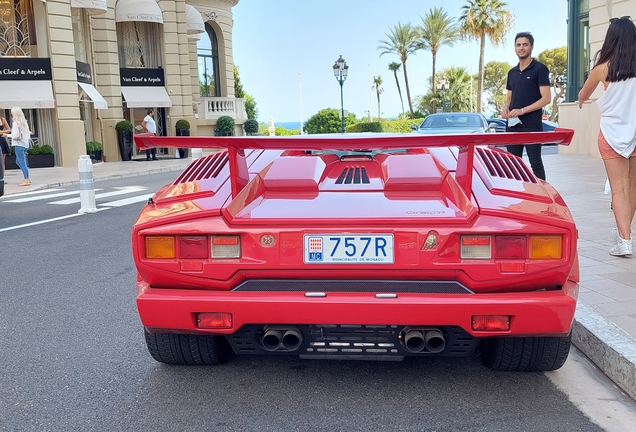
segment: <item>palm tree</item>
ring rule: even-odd
[[[383,81],[382,80],[381,76],[374,76],[373,78],[374,84],[373,88],[374,87],[376,91],[377,98],[378,104],[378,118],[381,118],[380,101],[380,95],[384,90],[379,86],[381,86]]]
[[[436,94],[436,57],[439,50],[442,46],[447,45],[452,46],[459,38],[459,27],[443,8],[434,7],[422,18],[421,16],[422,24],[417,28],[420,34],[420,38],[418,42],[418,48],[430,51],[432,55],[432,68],[431,91]]]
[[[465,67],[450,67],[442,71],[443,75],[449,82],[449,88],[446,92],[444,98],[450,101],[451,105],[450,110],[458,112],[468,112],[470,108],[471,86],[472,77]]]
[[[410,23],[404,24],[399,23],[386,34],[388,41],[381,39],[378,49],[382,50],[381,56],[388,53],[393,53],[399,56],[402,63],[408,102],[412,119],[414,117],[414,112],[411,98],[407,72],[406,62],[409,56],[415,53],[417,49],[418,32]]]
[[[399,95],[401,102],[402,112],[402,116],[404,113],[403,99],[402,96],[401,91],[397,74],[401,66],[401,64],[396,62],[393,62],[388,65],[389,70],[393,72],[394,74],[395,79]]]
[[[477,112],[482,112],[482,100],[484,69],[484,56],[486,35],[488,36],[493,46],[497,46],[504,42],[506,35],[512,26],[513,18],[513,14],[506,8],[508,4],[500,0],[467,0],[465,5],[462,6],[463,12],[460,18],[460,32],[464,38],[479,40],[480,44],[480,50],[477,95]]]

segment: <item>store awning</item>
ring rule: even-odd
[[[94,86],[90,84],[86,83],[78,82],[78,84],[83,91],[91,100],[94,104],[95,109],[107,109],[108,107],[106,100],[105,100]]]
[[[97,15],[106,13],[108,8],[106,0],[70,0],[71,7],[77,8],[81,8],[86,9],[89,15]]]
[[[164,87],[140,86],[126,86],[121,88],[121,91],[128,108],[144,108],[167,107],[172,107],[172,102]]]
[[[159,23],[163,24],[163,18],[161,9],[155,0],[117,0],[115,7],[115,22],[122,22],[137,21]]]
[[[192,5],[186,4],[186,13],[187,33],[191,39],[191,35],[194,35],[205,32],[205,25],[202,17],[200,12]]]
[[[39,108],[54,108],[55,106],[51,81],[29,80],[2,80],[0,83],[0,108],[7,109],[17,106],[24,109]]]

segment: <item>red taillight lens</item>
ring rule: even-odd
[[[525,259],[527,256],[527,239],[525,235],[511,235],[507,236],[495,236],[495,259]]]
[[[220,235],[218,236],[212,236],[211,239],[212,246],[211,251],[212,258],[240,258],[241,254],[240,245],[240,237],[236,235]]]
[[[461,244],[460,257],[463,259],[491,259],[491,236],[475,235],[466,235],[461,237]]]
[[[508,331],[510,328],[510,316],[500,315],[477,315],[472,317],[472,329],[476,331]]]
[[[232,313],[212,312],[214,313],[200,313],[196,314],[197,324],[197,328],[218,329],[228,329],[232,328]]]
[[[179,246],[179,258],[184,259],[208,259],[208,236],[178,236]]]

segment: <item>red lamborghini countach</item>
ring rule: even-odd
[[[496,147],[502,144],[555,142],[568,146],[574,131],[560,128],[553,132],[447,135],[402,134],[320,135],[296,137],[134,137],[140,146],[216,149],[193,161],[174,182],[161,188],[146,204],[132,228],[133,257],[138,271],[136,300],[149,352],[158,362],[183,365],[220,364],[232,354],[295,355],[303,358],[400,360],[407,356],[468,356],[478,352],[487,366],[499,370],[545,371],[560,368],[567,359],[578,290],[577,229],[566,203],[550,184],[536,178],[522,160]]]

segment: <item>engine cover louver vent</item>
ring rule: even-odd
[[[340,175],[336,181],[336,184],[369,184],[370,181],[367,175],[366,169],[363,167],[346,167]]]
[[[226,151],[216,153],[194,160],[181,174],[175,181],[173,185],[205,179],[217,177],[222,169],[225,167],[228,161],[228,156]]]
[[[479,147],[475,149],[488,170],[491,176],[503,178],[514,179],[525,182],[538,183],[535,177],[523,163],[521,159],[509,153],[500,151],[494,151],[490,149]]]

